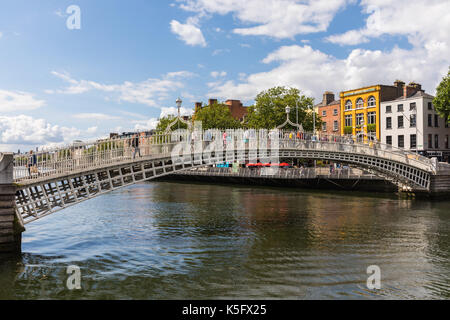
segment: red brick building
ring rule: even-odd
[[[317,107],[319,116],[321,117],[322,123],[322,127],[317,131],[332,135],[340,135],[340,125],[341,120],[340,113],[340,99],[335,101],[335,96],[332,92],[326,91],[323,95],[323,99],[321,103],[318,104],[314,107]]]
[[[228,106],[230,111],[233,118],[242,122],[247,114],[248,114],[248,107],[243,106],[243,105],[240,100],[236,100],[228,99],[230,100],[226,100],[224,104]],[[202,103],[200,102],[196,102],[195,105],[195,112],[202,108]],[[217,99],[209,99],[208,101],[208,105],[212,105],[216,103],[218,103]]]

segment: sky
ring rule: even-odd
[[[324,91],[332,91],[337,95],[342,91],[375,84],[391,84],[397,79],[418,82],[431,95],[450,67],[450,0],[167,0],[39,0],[1,0],[0,5],[0,151],[27,151],[36,147],[69,143],[76,139],[87,140],[108,136],[110,132],[153,129],[160,117],[176,112],[175,101],[179,96],[183,101],[182,114],[191,114],[196,101],[238,99],[250,106],[259,92],[275,86],[296,87],[319,102]]]

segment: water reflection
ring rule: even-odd
[[[418,200],[401,200],[391,197],[335,192],[308,192],[292,189],[180,183],[155,182],[137,185],[102,196],[30,224],[24,236],[24,254],[16,259],[8,259],[0,264],[0,298],[100,298],[133,299],[284,298],[295,299],[336,298],[340,299],[391,298],[449,298],[450,288],[449,244],[450,218],[449,202],[434,202]],[[82,271],[82,291],[71,291],[65,288],[66,269],[69,264],[79,265]],[[365,285],[367,279],[366,268],[371,265],[379,265],[382,271],[382,289],[377,291],[368,290]]]

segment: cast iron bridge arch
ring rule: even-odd
[[[235,132],[227,130],[229,135],[233,135],[237,138],[231,142],[232,148],[205,154],[190,146],[191,133],[175,138],[169,134],[163,134],[144,137],[140,137],[140,155],[134,157],[131,139],[108,139],[91,143],[77,144],[39,152],[36,157],[37,165],[31,168],[27,168],[28,158],[20,154],[14,156],[14,181],[17,187],[15,206],[16,214],[20,223],[24,225],[60,210],[119,188],[194,167],[223,162],[232,159],[243,162],[250,157],[255,159],[268,156],[264,146],[270,145],[270,134],[265,131],[256,132],[255,149],[249,148],[244,144],[239,144],[239,139],[243,137],[243,131]],[[330,136],[318,138],[304,133],[299,137],[291,135],[287,132],[279,132],[275,140],[278,147],[274,152],[281,158],[299,158],[332,160],[350,164],[367,169],[403,188],[426,192],[430,190],[431,176],[436,174],[435,163],[430,159],[388,145],[367,143],[356,143],[350,139]],[[215,142],[229,146],[230,142],[214,140],[204,130],[193,139],[201,144],[204,151]],[[185,141],[186,150],[183,157],[172,159],[172,151],[181,141]],[[216,137],[222,137],[222,132],[216,130]]]

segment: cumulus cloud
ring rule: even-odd
[[[413,1],[405,0],[390,1],[380,0],[361,0],[362,12],[369,15],[363,28],[354,30],[350,30],[342,34],[332,35],[326,38],[329,42],[345,45],[353,45],[361,43],[368,42],[370,38],[375,38],[384,35],[403,35],[408,37],[410,42],[415,45],[432,41],[448,41],[448,31],[450,27],[450,2],[439,0],[417,0]]]
[[[39,100],[35,99],[33,95],[29,93],[25,92],[17,91],[12,91],[0,90],[0,112],[10,112],[14,111],[15,112],[19,111],[32,110],[39,108],[45,105],[45,100]]]
[[[155,129],[158,123],[158,119],[154,118],[150,118],[152,119],[143,120],[139,120],[133,121],[134,125],[135,123],[134,130],[148,130]]]
[[[180,0],[180,8],[187,11],[195,13],[200,16],[215,14],[223,15],[232,14],[243,24],[253,26],[233,29],[234,33],[242,35],[269,36],[276,38],[291,38],[299,34],[304,34],[325,31],[336,13],[352,0],[248,0],[244,1],[240,0]]]
[[[17,116],[0,116],[0,143],[4,147],[10,145],[35,146],[38,145],[48,145],[60,143],[66,143],[70,142],[74,139],[82,137],[96,133],[98,127],[91,127],[85,131],[72,127],[68,127],[53,125],[42,119],[38,119],[25,115],[19,115]],[[12,148],[3,151],[12,151]]]
[[[372,84],[389,84],[396,79],[420,82],[429,93],[434,94],[436,86],[447,71],[450,63],[450,39],[447,34],[450,29],[450,2],[437,0],[418,0],[413,2],[406,0],[391,1],[379,0],[362,0],[361,4],[364,13],[368,14],[365,27],[329,36],[325,40],[342,45],[355,45],[368,42],[375,38],[386,36],[405,36],[412,47],[405,50],[396,46],[389,50],[367,50],[355,47],[346,57],[339,59],[314,49],[307,45],[298,45],[284,46],[267,55],[261,62],[268,65],[277,64],[271,70],[248,75],[244,80],[210,83],[211,90],[209,94],[223,98],[232,96],[237,98],[251,100],[262,90],[278,85],[295,86],[303,89],[306,93],[319,98],[324,90],[340,91]]]
[[[170,23],[171,30],[174,34],[178,35],[179,39],[183,41],[188,45],[193,46],[197,46],[206,47],[207,43],[200,28],[190,21],[188,21],[185,25],[176,20],[172,20]]]
[[[88,120],[118,120],[121,118],[119,117],[101,113],[77,113],[79,114],[74,114],[73,117],[77,119]]]
[[[212,71],[210,74],[213,78],[224,77],[227,75],[227,72],[223,71],[219,72],[220,71]]]
[[[229,81],[222,83],[210,83],[211,89],[210,96],[216,96],[220,98],[234,97],[246,101],[254,99],[258,92],[277,85],[294,86],[300,88],[307,94],[317,98],[321,96],[324,90],[331,90],[337,93],[343,90],[376,84],[390,84],[396,79],[412,80],[422,83],[424,88],[433,93],[435,87],[447,70],[450,60],[448,55],[442,54],[446,52],[446,46],[433,46],[408,50],[395,48],[389,52],[355,49],[345,59],[339,59],[314,49],[307,45],[303,46],[295,45],[291,46],[284,46],[269,54],[262,62],[266,64],[278,64],[272,70],[248,75],[242,82]]]
[[[47,90],[46,93],[73,94],[79,94],[94,90],[105,92],[112,96],[117,98],[119,102],[123,101],[127,102],[144,104],[153,107],[158,105],[157,100],[162,100],[168,98],[170,92],[184,87],[184,83],[180,79],[188,78],[196,75],[187,71],[169,72],[160,79],[150,78],[144,81],[136,83],[126,81],[121,84],[103,84],[98,82],[87,80],[77,80],[72,78],[68,73],[52,71],[51,73],[69,84],[69,86],[61,90]]]
[[[161,112],[160,117],[164,117],[168,115],[177,115],[178,113],[178,109],[175,107],[163,107],[162,109],[161,107]],[[183,116],[189,116],[193,114],[193,109],[191,108],[180,107],[180,115]]]

